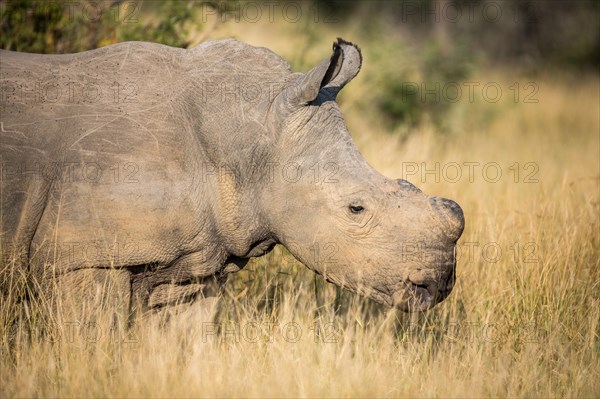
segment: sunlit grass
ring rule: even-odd
[[[368,160],[388,175],[399,176],[405,162],[425,163],[429,169],[434,163],[497,162],[506,176],[494,183],[485,180],[480,169],[471,182],[466,177],[456,182],[415,175],[405,176],[428,192],[456,199],[465,211],[467,227],[461,240],[457,287],[448,299],[432,311],[412,317],[375,304],[326,283],[299,264],[282,248],[254,261],[230,279],[223,304],[214,325],[199,325],[189,330],[138,329],[95,342],[95,336],[77,329],[77,339],[54,342],[42,335],[9,350],[7,331],[3,331],[0,385],[2,396],[433,396],[479,397],[483,396],[536,397],[561,396],[568,397],[597,396],[600,391],[598,369],[600,347],[598,339],[600,313],[599,198],[597,84],[576,88],[543,80],[539,103],[530,107],[520,104],[502,104],[498,116],[484,132],[471,130],[447,138],[424,128],[398,146],[391,136],[364,129],[356,139]],[[525,183],[509,169],[516,162],[537,164],[536,182]],[[7,301],[2,304],[2,321],[12,318]],[[349,128],[359,127],[359,116],[350,116]]]
[[[34,304],[20,311],[29,335],[10,342],[9,331],[17,311],[11,299],[24,288],[20,278],[0,305],[0,397],[66,396],[173,397],[201,396],[286,397],[370,397],[598,397],[600,393],[600,200],[599,83],[596,76],[579,79],[553,75],[533,80],[539,86],[538,103],[515,102],[507,90],[516,80],[522,85],[532,81],[501,70],[482,73],[471,80],[499,83],[506,93],[498,103],[460,101],[450,115],[451,134],[441,134],[426,122],[408,135],[401,126],[393,133],[371,106],[383,80],[372,76],[378,66],[367,63],[360,78],[344,89],[341,106],[355,141],[369,162],[387,176],[407,178],[429,194],[453,198],[463,207],[467,223],[459,245],[458,283],[449,298],[430,312],[410,316],[376,304],[328,284],[297,262],[280,246],[263,258],[252,260],[245,269],[231,277],[216,321],[184,329],[147,327],[142,322],[129,331],[118,331],[112,336],[106,327],[97,341],[97,332],[62,325],[56,335],[43,335],[49,317],[41,315],[48,304]],[[246,34],[250,42],[262,39],[258,25]],[[283,35],[271,47],[277,52],[288,46]],[[458,180],[448,167],[457,164],[462,174]],[[311,55],[306,63],[322,59],[326,52]],[[424,169],[435,170],[437,162],[440,171],[423,175]],[[495,182],[497,166],[503,175]]]

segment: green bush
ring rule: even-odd
[[[44,2],[29,0],[13,0],[1,3],[0,14],[0,48],[11,50],[39,53],[70,53],[88,50],[123,41],[150,41],[177,47],[188,47],[190,29],[202,30],[204,25],[199,15],[203,7],[211,7],[210,3],[203,3],[194,1],[126,2],[115,0],[99,2]]]
[[[453,84],[459,85],[472,73],[474,60],[462,46],[442,47],[436,41],[430,40],[417,58],[412,61],[416,63],[410,70],[400,69],[389,79],[389,83],[385,85],[378,103],[378,107],[393,127],[400,125],[417,126],[427,118],[438,128],[446,128],[444,121],[455,103],[453,102],[454,94],[451,89]],[[419,79],[411,78],[415,75],[412,70],[418,70]]]

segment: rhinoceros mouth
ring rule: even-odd
[[[453,271],[442,281],[437,281],[433,280],[421,283],[416,283],[408,279],[401,284],[391,295],[391,301],[394,307],[398,308],[406,312],[423,311],[430,309],[447,298],[453,288],[455,280],[456,261],[454,257],[452,262],[446,266]]]
[[[423,311],[430,309],[438,303],[439,295],[436,282],[426,285],[416,284],[409,281],[404,283],[404,286],[392,294],[392,301],[394,306],[406,312]]]
[[[446,276],[438,280],[432,280],[420,282],[414,282],[409,279],[405,280],[391,295],[393,306],[406,312],[423,311],[430,309],[447,298],[453,289],[456,279],[456,268],[457,264],[456,253],[456,246],[454,246],[452,253],[451,259],[443,264],[439,269],[451,271]]]

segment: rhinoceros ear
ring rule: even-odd
[[[284,94],[288,105],[294,106],[307,104],[315,100],[322,94],[324,100],[334,100],[340,90],[351,80],[358,74],[362,63],[362,56],[359,48],[355,45],[340,38],[333,45],[333,53],[330,59],[323,62],[308,72],[300,76],[292,85],[285,89]]]
[[[328,96],[335,98],[340,90],[357,75],[360,70],[362,63],[362,55],[359,47],[338,37],[336,44],[333,44],[333,54],[330,61],[330,66],[323,80],[321,91]]]

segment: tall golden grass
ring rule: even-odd
[[[184,329],[140,325],[110,336],[107,330],[89,332],[82,326],[61,326],[61,340],[34,334],[46,318],[30,317],[37,309],[27,309],[34,332],[30,339],[9,343],[7,326],[17,310],[6,300],[0,308],[1,343],[0,350],[0,397],[233,397],[561,397],[598,397],[600,393],[600,198],[599,81],[597,75],[574,78],[550,75],[534,80],[539,88],[537,103],[525,103],[505,94],[498,103],[460,101],[451,117],[457,133],[441,135],[425,124],[407,138],[385,132],[385,126],[364,106],[377,94],[367,79],[358,79],[348,87],[341,106],[357,144],[371,164],[388,176],[405,177],[428,193],[454,199],[463,207],[467,223],[459,245],[457,285],[448,299],[427,313],[410,315],[386,308],[327,284],[297,262],[280,246],[264,257],[252,260],[246,268],[230,278],[222,305],[214,323],[200,323]],[[513,75],[501,70],[478,75],[477,82],[497,82],[505,89],[516,81]],[[421,175],[424,167],[431,171],[440,164],[439,182],[434,174]],[[456,179],[454,163],[460,166],[463,177]],[[498,167],[503,174],[495,183]],[[468,176],[468,165],[473,165],[473,174]],[[530,80],[517,78],[522,85]]]

